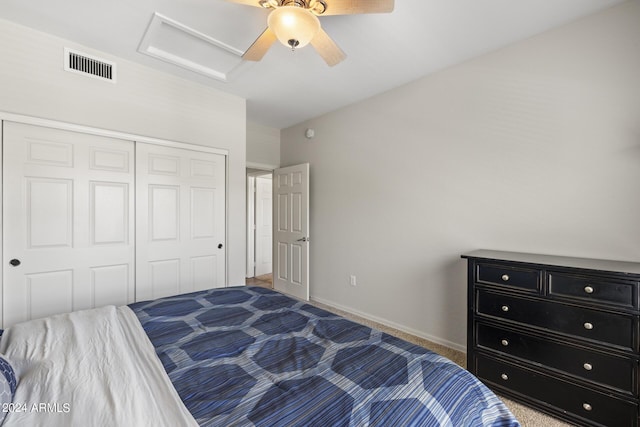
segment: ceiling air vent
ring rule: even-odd
[[[90,55],[67,48],[64,48],[64,70],[71,72],[76,73],[106,81],[115,82],[116,74],[116,64]]]

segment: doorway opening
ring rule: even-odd
[[[273,210],[272,183],[273,175],[272,171],[247,169],[247,253],[246,284],[273,288],[272,263],[273,231],[272,222]]]

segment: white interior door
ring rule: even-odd
[[[260,276],[272,273],[272,247],[273,241],[272,236],[273,232],[272,217],[273,212],[272,199],[273,186],[271,175],[256,177],[255,221],[255,275]]]
[[[273,196],[275,200],[273,204],[274,214],[273,251],[274,265],[273,280],[275,289],[303,300],[309,300],[309,274],[308,270],[309,246],[309,163],[274,170],[273,179]]]
[[[4,281],[3,291],[3,327],[19,322],[59,313],[111,304],[123,305],[134,301],[134,220],[133,213],[134,159],[133,142],[9,122],[4,122],[3,127],[3,260]]]
[[[143,143],[136,143],[136,300],[146,300],[193,291],[226,286],[225,184],[226,168],[224,155],[154,145]]]

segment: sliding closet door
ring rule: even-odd
[[[225,196],[226,158],[222,155],[140,143],[136,143],[136,180],[136,301],[145,300],[182,293],[225,286],[226,282]]]
[[[3,288],[4,328],[17,322],[59,313],[111,304],[121,305],[134,301],[134,232],[133,195],[134,187],[133,142],[15,123],[5,122],[3,128],[4,157],[3,162],[3,259],[4,284]]]

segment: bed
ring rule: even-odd
[[[5,377],[2,406],[5,426],[125,425],[130,426],[449,426],[516,426],[520,425],[502,402],[472,375],[449,360],[423,348],[268,289],[252,286],[209,290],[116,307],[112,306],[38,319],[8,327],[0,342],[0,380]],[[15,373],[14,384],[3,363]]]

